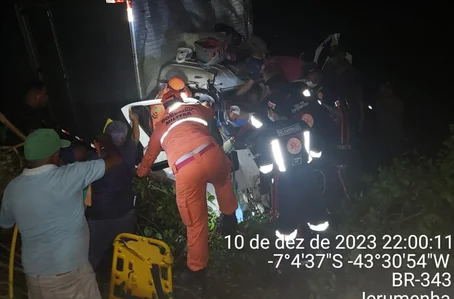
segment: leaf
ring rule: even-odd
[[[207,195],[207,200],[211,202],[213,202],[216,198],[214,195],[208,192],[207,193],[206,197]]]
[[[145,236],[145,237],[149,237],[153,235],[153,229],[150,227],[146,226],[143,231],[143,232]]]

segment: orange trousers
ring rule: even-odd
[[[208,212],[206,194],[207,183],[211,183],[215,188],[218,203],[220,210],[223,214],[233,214],[237,209],[238,205],[231,181],[231,162],[227,156],[219,146],[217,146],[205,152],[202,156],[198,153],[194,155],[195,160],[184,166],[179,171],[175,173],[177,205],[183,222],[187,229],[187,247],[188,249],[187,262],[188,267],[193,271],[197,271],[207,267],[209,258],[208,241]]]

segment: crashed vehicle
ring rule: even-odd
[[[210,101],[216,108],[216,117],[219,122],[218,125],[226,127],[231,132],[235,131],[236,125],[228,119],[228,114],[224,106],[224,99],[231,96],[244,84],[246,79],[241,77],[238,65],[219,64],[206,68],[202,67],[195,61],[190,60],[180,63],[173,61],[165,64],[161,69],[158,81],[160,83],[151,95],[158,94],[160,90],[167,81],[170,76],[177,74],[184,74],[187,84],[195,98],[184,98],[185,102],[194,103],[201,101]],[[236,171],[232,172],[236,183],[236,192],[238,196],[242,210],[247,210],[250,202],[268,202],[262,199],[259,180],[260,172],[249,148],[245,147],[229,152],[234,159],[233,164],[236,165]],[[154,109],[162,109],[160,99],[156,99],[151,96],[151,99],[128,104],[121,109],[123,115],[127,119],[130,108],[139,115],[140,123],[140,142],[146,151],[153,128],[152,116]],[[220,145],[227,141],[219,132],[218,126],[214,126],[214,128],[210,128],[213,135]],[[165,163],[167,159],[165,152],[162,151],[154,163]],[[211,195],[216,196],[214,186],[208,183],[207,190]],[[174,176],[170,168],[165,168],[164,171],[169,178],[173,180]],[[217,200],[210,203],[214,211],[219,214],[219,209],[217,205]]]
[[[255,160],[254,154],[245,142],[238,142],[233,146],[229,143],[244,131],[234,122],[229,119],[228,113],[229,107],[226,107],[226,102],[248,79],[244,74],[244,61],[226,62],[209,66],[203,65],[192,59],[181,59],[178,52],[175,60],[165,63],[160,69],[157,81],[158,85],[151,93],[148,100],[131,103],[120,109],[127,120],[129,108],[139,115],[141,133],[140,142],[146,151],[146,149],[153,127],[152,115],[155,109],[162,109],[161,100],[156,97],[165,86],[168,80],[175,75],[184,78],[194,97],[184,99],[188,102],[209,101],[215,106],[218,125],[210,127],[210,131],[219,144],[224,146],[225,151],[234,155],[236,169],[233,173],[237,194],[243,211],[248,210],[252,203],[261,213],[271,206],[271,189],[260,187],[260,171]],[[314,62],[322,59],[323,54],[328,47],[338,44],[340,35],[336,33],[331,35],[320,44],[316,51]],[[166,155],[163,150],[156,160],[155,164],[166,162]],[[164,170],[168,178],[174,180],[173,173],[169,167]],[[245,125],[249,127],[255,127],[253,115]],[[210,183],[206,191],[215,196],[214,188]],[[211,206],[219,215],[219,209],[215,200]],[[351,54],[347,58],[351,63]],[[330,60],[327,56],[325,63]]]

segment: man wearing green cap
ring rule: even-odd
[[[0,214],[0,226],[4,228],[10,228],[17,224],[22,240],[22,261],[26,278],[30,299],[64,298],[87,298],[96,299],[101,298],[95,276],[88,260],[89,230],[84,214],[84,207],[82,199],[83,189],[93,182],[103,177],[105,172],[113,168],[121,163],[121,156],[108,135],[102,135],[98,140],[107,153],[107,157],[103,160],[75,163],[59,167],[60,155],[60,147],[68,145],[68,141],[61,140],[54,129],[38,129],[28,136],[25,142],[24,151],[28,166],[23,173],[9,183],[4,192]]]

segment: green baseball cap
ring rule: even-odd
[[[25,159],[29,161],[33,161],[45,159],[51,157],[55,153],[61,148],[70,146],[72,144],[67,140],[60,139],[60,138],[56,131],[52,129],[37,129],[26,138],[24,146],[24,151]]]

